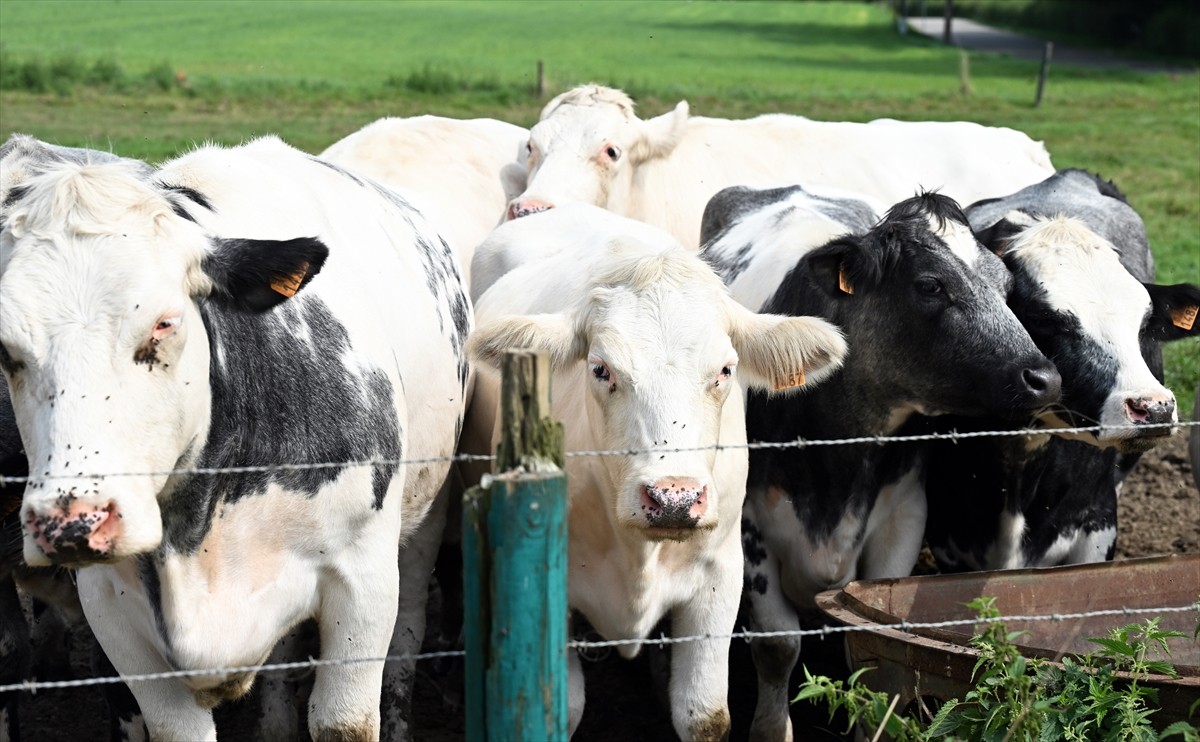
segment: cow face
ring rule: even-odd
[[[901,421],[908,413],[981,415],[992,414],[1018,419],[1058,401],[1060,379],[1052,364],[1039,352],[1004,301],[1011,280],[1000,261],[977,242],[957,204],[938,194],[925,194],[895,205],[884,219],[865,235],[845,237],[810,253],[799,265],[810,265],[812,278],[833,304],[823,314],[842,326],[851,343],[851,359],[846,368],[848,389],[871,387],[887,399],[894,422]],[[797,293],[811,290],[786,280],[783,289],[763,310],[795,313]]]
[[[174,480],[168,472],[189,463],[204,443],[210,414],[209,345],[196,298],[227,302],[247,311],[262,311],[292,295],[319,270],[327,250],[317,240],[301,239],[285,243],[211,239],[186,215],[177,192],[149,182],[144,165],[51,163],[22,183],[23,193],[7,206],[0,241],[0,365],[11,388],[14,409],[31,466],[22,508],[25,560],[32,565],[110,561],[156,548],[163,532],[158,497],[168,496]]]
[[[1121,263],[1116,249],[1081,221],[1070,217],[1036,218],[1015,214],[988,233],[994,236],[1016,281],[1010,304],[1041,350],[1054,361],[1064,380],[1062,404],[1043,417],[1052,426],[1102,426],[1106,429],[1083,437],[1094,444],[1127,452],[1145,451],[1172,430],[1168,427],[1138,428],[1149,424],[1170,424],[1178,420],[1174,395],[1162,385],[1147,362],[1157,342],[1198,334],[1200,326],[1187,320],[1200,306],[1200,289],[1192,285],[1160,286],[1138,282]]]
[[[634,114],[632,101],[622,91],[591,85],[574,89],[551,100],[543,110],[539,123],[532,128],[524,156],[527,175],[525,191],[510,202],[506,217],[513,219],[570,202],[588,203],[620,213],[624,213],[635,167],[644,161],[668,155],[683,134],[687,122],[688,108],[686,102],[680,102],[672,112],[644,122]]]
[[[775,390],[819,382],[839,365],[846,348],[839,332],[820,319],[755,315],[732,301],[715,275],[694,255],[675,249],[654,256],[625,258],[597,280],[589,296],[570,313],[500,318],[484,325],[473,335],[472,350],[482,359],[493,363],[504,348],[525,347],[550,353],[555,367],[556,399],[582,400],[586,421],[565,419],[567,426],[588,425],[587,443],[605,450],[633,451],[631,455],[603,457],[607,504],[612,522],[655,539],[681,539],[717,525],[721,496],[714,477],[715,443],[738,444],[746,439],[739,384]]]

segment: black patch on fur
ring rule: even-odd
[[[845,226],[847,233],[855,234],[867,231],[878,221],[877,215],[866,203],[858,200],[833,198],[815,194],[798,185],[769,189],[755,189],[743,186],[725,188],[712,197],[706,206],[702,219],[700,256],[721,276],[726,285],[732,283],[750,266],[754,242],[740,246],[735,252],[710,250],[709,246],[718,242],[738,223],[752,214],[789,199],[796,193],[803,193],[810,200],[820,205],[814,210]],[[772,227],[778,228],[795,210],[796,206],[786,206],[778,209],[774,215]]]
[[[1005,556],[1015,556],[1018,566],[1036,566],[1059,537],[1077,530],[1084,535],[1117,528],[1117,485],[1120,479],[1115,450],[1101,450],[1085,443],[1054,437],[1045,445],[1028,451],[1023,437],[961,439],[956,443],[940,441],[933,446],[926,485],[928,508],[926,538],[943,572],[1001,568]],[[1002,555],[994,565],[986,560],[999,538],[1000,518],[1005,512],[1024,516],[1025,529],[1015,555]],[[938,426],[963,432],[997,429],[999,421],[984,419],[944,419]]]
[[[23,199],[28,192],[28,186],[23,186],[20,185],[12,187],[3,202],[3,207],[6,209]]]
[[[163,613],[161,587],[158,571],[158,563],[162,550],[162,546],[154,552],[147,554],[142,554],[132,557],[135,562],[139,580],[146,592],[148,601],[152,610],[158,634],[165,639],[169,636]],[[168,661],[173,662],[169,656]]]
[[[766,558],[767,554],[762,542],[762,534],[752,521],[747,518],[742,518],[742,541],[744,557],[749,564],[757,566]]]
[[[164,183],[159,183],[158,186],[166,192],[167,199],[171,205],[173,211],[182,218],[196,223],[196,220],[176,196],[180,196],[211,212],[216,212],[208,198],[198,191],[189,187]]]
[[[214,238],[214,249],[203,259],[202,270],[213,280],[213,298],[223,299],[241,311],[262,312],[288,300],[288,296],[272,288],[272,283],[297,275],[301,271],[305,271],[299,285],[299,291],[319,273],[329,252],[325,244],[316,237],[285,240],[267,240]]]
[[[345,328],[317,296],[299,296],[267,314],[252,314],[230,310],[219,302],[198,302],[211,343],[212,421],[207,441],[195,464],[201,468],[268,466],[283,463],[316,463],[399,459],[402,453],[392,385],[386,374],[379,368],[347,369],[342,359],[355,353]],[[164,541],[177,551],[191,554],[199,547],[221,505],[260,494],[272,483],[298,495],[316,496],[321,487],[336,480],[347,467],[340,465],[331,467],[193,476],[179,485],[163,508]],[[392,463],[375,465],[371,497],[361,504],[379,510],[397,467]],[[297,331],[302,326],[309,338],[303,341]]]

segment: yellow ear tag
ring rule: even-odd
[[[793,388],[805,385],[805,376],[803,368],[794,372],[790,372],[784,377],[778,378],[774,390],[779,391]]]
[[[1197,317],[1200,312],[1200,307],[1194,305],[1178,308],[1174,308],[1170,309],[1173,324],[1181,329],[1187,331],[1191,330]]]
[[[288,276],[275,276],[270,283],[271,288],[278,293],[288,298],[290,298],[296,294],[300,288],[304,279],[307,275],[309,264],[305,262],[298,271]]]
[[[843,292],[849,295],[853,295],[854,291],[845,274],[844,264],[839,264],[838,281],[839,289]]]

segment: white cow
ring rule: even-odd
[[[964,122],[902,122],[884,118],[867,124],[817,121],[794,115],[770,114],[742,121],[689,116],[688,103],[680,101],[673,111],[645,121],[636,117],[632,100],[623,91],[587,84],[558,95],[544,107],[539,121],[531,130],[526,155],[528,186],[509,206],[509,219],[570,202],[590,203],[664,228],[692,250],[698,248],[701,215],[709,199],[722,188],[737,185],[769,187],[800,181],[843,188],[891,204],[913,196],[919,189],[937,189],[963,203],[1004,195],[1046,178],[1055,172],[1044,146],[1019,131]]]
[[[409,551],[446,478],[447,463],[397,464],[396,459],[430,459],[454,453],[469,379],[464,345],[473,320],[455,257],[416,211],[394,192],[293,149],[272,137],[235,148],[204,147],[154,170],[142,163],[57,156],[51,147],[3,164],[22,178],[8,193],[0,239],[0,360],[32,470],[21,510],[27,563],[80,565],[79,592],[88,619],[114,666],[123,674],[259,664],[289,628],[310,617],[318,619],[323,659],[377,657],[418,645],[430,564]],[[131,685],[154,739],[215,739],[211,707],[248,691],[255,674],[240,671]],[[369,740],[379,737],[383,662],[318,667],[307,716],[313,739]],[[242,469],[220,474],[175,471],[187,467]],[[274,469],[277,463],[322,464],[314,468]]]
[[[745,490],[747,458],[742,388],[795,388],[802,372],[814,384],[838,367],[846,348],[839,331],[821,320],[755,314],[735,303],[707,264],[665,235],[646,241],[646,227],[590,206],[576,205],[502,225],[489,237],[489,250],[507,250],[529,258],[496,281],[477,302],[478,327],[469,344],[473,356],[493,365],[506,348],[531,348],[549,353],[553,367],[553,416],[565,422],[566,450],[634,450],[629,456],[569,457],[567,467],[570,500],[568,602],[606,639],[644,639],[667,614],[675,635],[727,634],[733,629],[741,592],[742,559],[739,522]],[[674,728],[683,739],[723,739],[728,733],[728,639],[681,643],[672,648],[670,703]],[[583,678],[577,655],[569,658],[571,729],[575,730],[583,712]],[[498,379],[480,373],[474,407],[495,390]],[[537,258],[525,250],[527,241],[540,239],[560,246]],[[621,647],[625,657],[636,655],[638,645]]]
[[[493,119],[462,120],[429,115],[408,118],[382,118],[329,146],[320,157],[390,186],[416,194],[413,200],[451,245],[466,272],[471,263],[472,251],[504,218],[506,205],[525,185],[524,167],[515,160],[528,139],[528,129]]]

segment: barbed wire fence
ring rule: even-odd
[[[923,622],[869,622],[857,625],[826,625],[819,628],[761,632],[743,630],[730,633],[590,641],[568,640],[567,648],[582,651],[632,645],[662,646],[701,641],[725,641],[785,637],[823,637],[866,631],[904,631],[980,626],[991,623],[1060,622],[1092,618],[1195,613],[1200,622],[1200,594],[1197,601],[1190,604],[1102,609],[1071,613],[1006,615]],[[777,442],[755,442],[672,448],[566,451],[566,458],[624,456],[717,450],[800,449],[819,446],[955,441],[985,438],[1100,434],[1125,430],[1182,429],[1200,427],[1200,420],[1130,426],[1085,426],[961,432],[955,431],[889,436],[885,435],[837,439],[800,439]],[[229,666],[53,681],[26,680],[0,686],[0,693],[17,691],[30,692],[87,687],[121,683],[139,683],[170,679],[252,672],[257,673],[283,672],[332,665],[418,661],[465,657],[463,649],[412,654],[326,660],[310,657],[303,660],[253,665]],[[371,459],[334,462],[294,463],[218,468],[187,467],[155,472],[129,472],[0,476],[0,485],[47,481],[58,479],[86,479],[102,480],[111,477],[206,475],[300,471],[315,469],[379,466],[406,466],[433,463],[478,462],[495,461],[495,455],[456,454],[448,456],[413,459]]]

